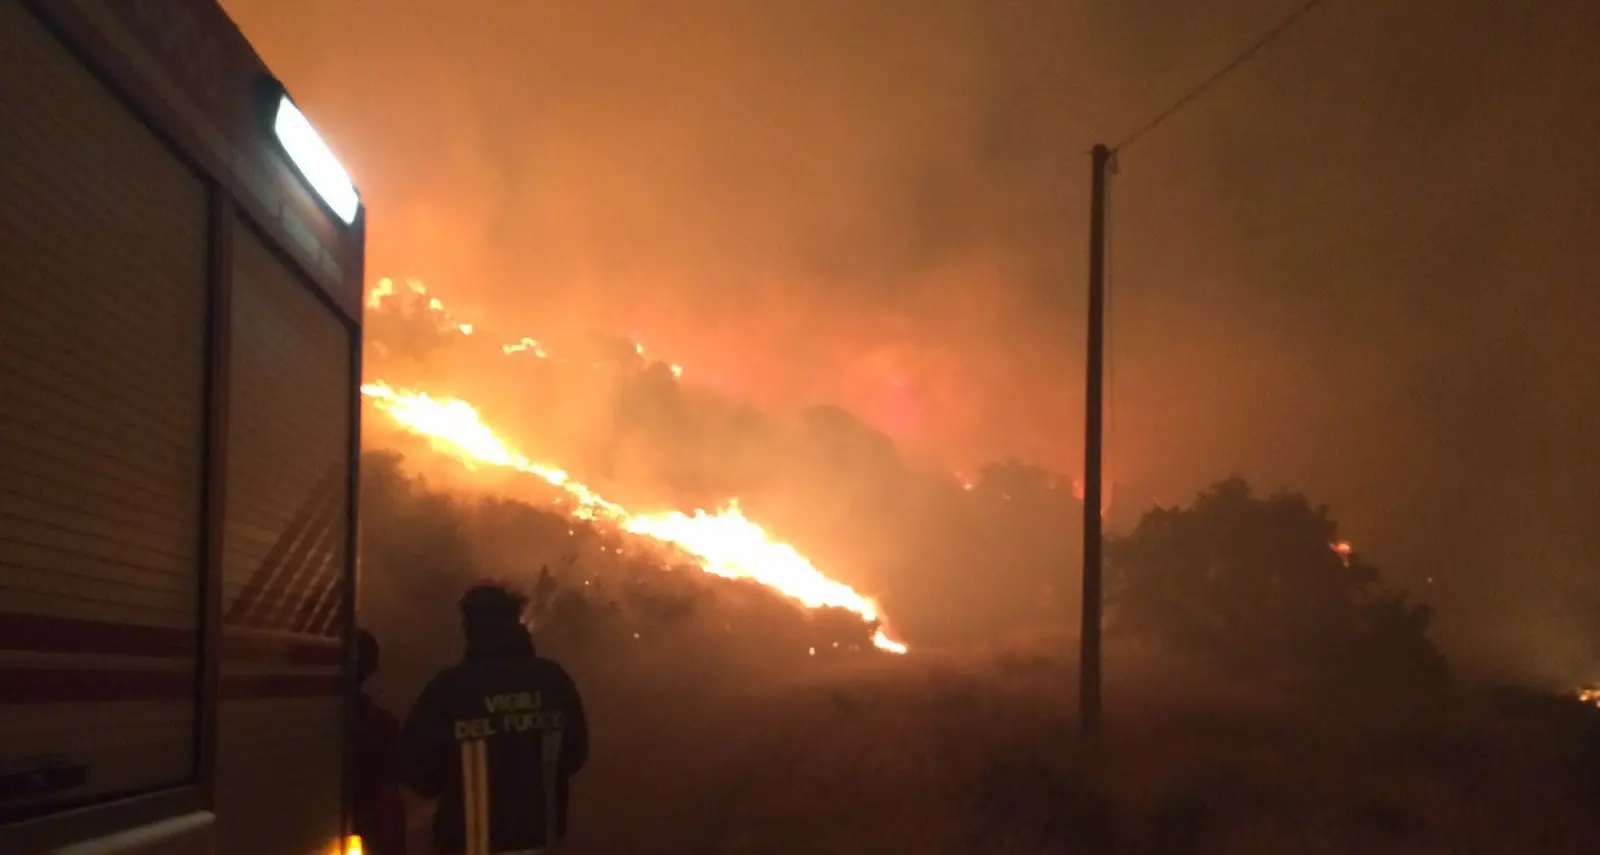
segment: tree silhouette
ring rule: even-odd
[[[1258,498],[1245,481],[1235,478],[1215,484],[1187,508],[1152,508],[1129,535],[1109,541],[1107,551],[1112,613],[1115,629],[1206,658],[1232,673],[1299,686],[1312,685],[1441,687],[1445,678],[1444,660],[1427,636],[1433,611],[1384,586],[1377,569],[1342,542],[1326,507],[1313,507],[1302,494],[1283,493]]]
[[[981,595],[995,605],[995,631],[1020,619],[1064,616],[1077,601],[1076,591],[1062,591],[1063,569],[1077,566],[1081,552],[1081,501],[1073,496],[1070,481],[1041,467],[1013,459],[985,464],[970,492],[970,510],[978,519],[984,570],[982,581],[988,591]]]

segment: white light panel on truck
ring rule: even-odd
[[[280,95],[273,125],[274,131],[281,145],[312,187],[333,212],[347,225],[353,223],[360,206],[360,198],[349,175],[306,117],[287,95]]]

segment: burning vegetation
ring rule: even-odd
[[[1073,480],[1012,460],[953,474],[908,466],[889,441],[835,408],[815,407],[786,427],[695,387],[694,375],[629,338],[506,334],[454,313],[421,283],[380,280],[369,295],[370,380],[362,390],[375,415],[367,421],[378,445],[393,447],[409,436],[412,470],[425,457],[448,461],[453,476],[431,468],[428,476],[485,494],[509,496],[617,538],[616,548],[663,566],[689,567],[709,577],[761,588],[800,609],[855,621],[879,651],[904,652],[903,638],[953,640],[938,633],[963,624],[978,638],[1039,625],[1071,625],[1077,603],[1071,578],[1080,549],[1072,521],[1082,512]],[[1293,686],[1336,686],[1352,692],[1441,691],[1446,681],[1445,661],[1430,637],[1433,612],[1380,575],[1322,509],[1293,493],[1257,497],[1238,479],[1217,484],[1186,508],[1150,507],[1108,544],[1108,617],[1114,638],[1152,645],[1227,673]],[[836,639],[796,634],[795,648],[832,650]],[[540,567],[522,562],[512,575],[530,585]]]
[[[1371,563],[1325,509],[1294,493],[1257,494],[1239,478],[1219,482],[1184,506],[1147,508],[1107,544],[1108,696],[1119,742],[1114,760],[1093,780],[1069,761],[1071,637],[1021,643],[990,662],[980,653],[838,658],[945,645],[921,641],[931,623],[989,613],[983,634],[1075,623],[1071,581],[1081,542],[1065,533],[1083,510],[1072,480],[1014,460],[955,475],[906,466],[890,443],[836,408],[816,408],[796,420],[808,443],[785,445],[773,423],[699,394],[689,373],[627,338],[498,335],[487,325],[456,318],[418,282],[375,290],[368,428],[385,451],[365,459],[363,554],[367,613],[397,651],[384,682],[402,705],[456,630],[444,602],[481,577],[511,580],[528,592],[540,643],[567,663],[631,729],[641,691],[720,719],[715,732],[765,740],[762,721],[798,711],[834,749],[785,760],[766,787],[752,786],[750,817],[811,786],[820,804],[845,792],[874,822],[841,830],[842,838],[896,852],[929,826],[929,803],[949,835],[976,834],[1000,852],[1092,847],[1109,840],[1225,841],[1246,851],[1301,851],[1337,838],[1354,851],[1456,851],[1455,841],[1516,839],[1552,814],[1574,840],[1590,825],[1575,807],[1592,793],[1599,693],[1474,692],[1454,683],[1431,636],[1432,613]],[[836,511],[857,525],[840,539],[794,505]],[[1488,816],[1506,805],[1517,817],[1505,828],[1460,824],[1453,815]],[[639,435],[658,467],[641,471],[619,462]],[[600,400],[607,417],[573,427],[561,419]],[[730,686],[758,683],[775,695],[732,700]],[[696,744],[689,725],[649,744]],[[781,681],[825,660],[815,685]],[[1548,792],[1517,802],[1524,780],[1544,781]],[[1530,770],[1502,781],[1502,770],[1519,762]],[[727,752],[762,753],[729,737]],[[761,833],[789,826],[768,817]]]
[[[461,399],[435,396],[418,389],[398,388],[380,379],[363,384],[361,394],[397,427],[425,439],[433,451],[456,460],[468,468],[494,467],[538,479],[557,491],[550,503],[572,519],[591,523],[617,535],[652,541],[707,573],[725,579],[756,583],[809,609],[828,609],[852,614],[868,628],[873,648],[901,655],[908,649],[884,629],[882,610],[875,600],[824,574],[794,546],[775,538],[747,516],[733,498],[716,511],[670,509],[640,514],[604,496],[557,466],[533,461],[487,424],[473,405]],[[474,336],[477,326],[456,319],[420,282],[408,281],[400,292],[391,279],[383,279],[369,292],[368,309],[380,311],[398,296],[402,312],[412,312],[437,334]],[[589,354],[589,368],[599,368],[610,362],[644,358],[644,346],[632,342],[622,348],[612,341],[609,355],[602,346]],[[551,358],[539,341],[526,336],[499,346],[501,355]],[[674,380],[682,375],[681,366],[669,366]]]
[[[495,465],[541,479],[566,493],[565,510],[576,519],[607,523],[623,533],[653,539],[690,555],[703,571],[728,579],[755,581],[809,608],[835,608],[851,612],[873,627],[873,646],[892,653],[906,653],[906,645],[892,639],[881,627],[880,609],[874,601],[824,575],[790,544],[776,540],[742,513],[734,501],[716,513],[669,511],[638,515],[603,497],[559,468],[538,464],[511,448],[484,423],[470,405],[457,399],[435,399],[424,393],[394,389],[380,381],[362,386],[363,394],[402,427],[427,438],[435,450],[455,457],[469,465]]]
[[[380,681],[387,695],[406,705],[429,673],[448,660],[457,629],[451,604],[464,588],[485,579],[510,583],[529,596],[528,619],[543,646],[603,685],[608,671],[655,667],[678,674],[701,671],[729,673],[749,659],[768,669],[808,661],[823,654],[862,655],[882,639],[876,626],[849,609],[828,605],[807,606],[763,583],[705,573],[699,558],[665,542],[628,533],[605,517],[581,518],[554,504],[470,493],[425,481],[409,472],[411,461],[431,453],[421,439],[416,444],[398,443],[406,451],[368,452],[363,459],[363,606],[366,624],[393,650]]]

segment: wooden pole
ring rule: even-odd
[[[1083,546],[1080,642],[1080,692],[1079,701],[1080,735],[1085,750],[1097,753],[1101,739],[1102,701],[1101,655],[1103,519],[1102,515],[1103,449],[1103,386],[1104,372],[1106,183],[1112,151],[1100,143],[1092,149],[1089,269],[1085,403],[1085,446],[1083,488]]]

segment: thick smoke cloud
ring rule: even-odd
[[[371,212],[370,273],[424,278],[462,313],[544,333],[595,328],[636,336],[704,382],[774,411],[833,401],[887,432],[905,452],[957,467],[1011,454],[1078,471],[1086,148],[1132,130],[1296,4],[1285,0],[1230,0],[1201,17],[1170,3],[796,0],[792,2],[480,2],[467,14],[425,1],[230,0],[225,4],[360,177]],[[1484,663],[1571,677],[1600,666],[1593,626],[1600,530],[1595,530],[1600,329],[1600,175],[1591,150],[1600,133],[1600,7],[1577,0],[1514,4],[1484,1],[1329,2],[1238,74],[1124,154],[1114,188],[1111,470],[1118,503],[1183,502],[1203,484],[1236,470],[1262,487],[1300,487],[1333,505],[1358,547],[1440,606],[1440,629],[1456,651]]]

